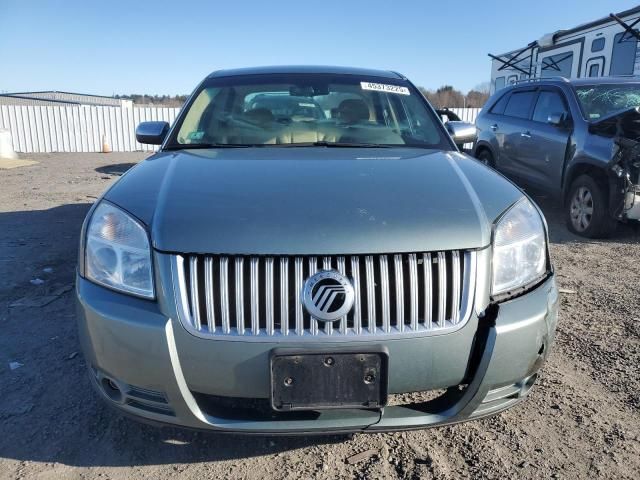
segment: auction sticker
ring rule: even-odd
[[[380,91],[405,95],[410,95],[410,91],[407,87],[399,86],[395,85],[383,84],[368,82],[361,82],[361,88],[364,90],[369,90]]]

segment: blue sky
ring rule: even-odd
[[[538,0],[534,2],[494,1],[378,1],[374,0],[254,1],[235,0],[215,1],[110,0],[101,2],[69,0],[65,1],[0,0],[0,91],[49,90],[75,91],[108,95],[115,93],[182,94],[191,91],[202,77],[216,69],[246,66],[281,64],[328,64],[390,69],[402,72],[419,85],[432,89],[447,83],[465,91],[490,78],[490,61],[486,53],[500,53],[522,46],[546,33],[575,25],[630,8],[634,3],[622,1],[560,1]]]

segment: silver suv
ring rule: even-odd
[[[571,80],[560,78],[544,78],[521,82],[497,92],[487,103],[477,118],[478,138],[475,150],[476,157],[522,184],[532,186],[554,196],[564,204],[567,226],[574,233],[588,237],[604,237],[611,234],[619,221],[640,221],[640,81],[636,78],[606,77]]]
[[[527,395],[552,345],[556,325],[558,297],[548,251],[545,218],[522,191],[482,164],[458,151],[454,142],[471,142],[468,125],[454,123],[452,140],[432,108],[409,81],[398,73],[334,67],[278,67],[214,72],[195,89],[172,128],[164,122],[141,123],[136,133],[139,142],[162,145],[159,152],[131,169],[96,202],[83,225],[76,289],[80,336],[94,386],[104,399],[126,413],[151,421],[212,430],[266,433],[393,430],[440,425],[488,416],[515,405]]]

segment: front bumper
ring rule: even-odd
[[[126,413],[151,421],[193,428],[250,433],[312,433],[397,430],[443,425],[484,417],[513,406],[526,396],[552,345],[557,319],[558,296],[555,280],[552,275],[534,290],[520,297],[474,313],[468,323],[459,330],[445,335],[358,342],[358,348],[383,347],[389,351],[389,394],[447,389],[445,393],[433,401],[390,406],[377,410],[352,409],[278,413],[269,409],[269,354],[274,348],[299,347],[329,352],[349,348],[346,344],[324,341],[299,343],[230,341],[198,338],[187,332],[178,320],[171,289],[160,289],[158,302],[150,302],[109,291],[78,276],[76,286],[80,338],[95,387],[108,402]]]

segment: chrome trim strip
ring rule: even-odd
[[[250,262],[250,287],[251,309],[251,331],[254,336],[259,334],[259,257],[251,257]]]
[[[329,257],[325,256],[324,258],[323,256],[323,269],[326,270],[330,270],[332,269],[331,262],[331,257]]]
[[[381,281],[380,282],[381,290],[382,322],[382,328],[385,333],[391,332],[390,314],[389,281],[388,260],[386,255],[380,255],[379,260]]]
[[[273,260],[272,256],[265,259],[265,299],[266,321],[266,334],[273,337],[275,329],[274,322],[274,289]]]
[[[309,257],[309,277],[313,276],[317,271],[317,257],[311,256],[313,257]],[[310,319],[310,334],[316,336],[314,335],[318,335],[318,320],[311,316]]]
[[[238,333],[242,335],[245,331],[244,310],[244,257],[236,257],[235,262],[235,271],[236,313],[236,326]],[[223,330],[228,334],[230,330],[230,322],[228,317],[223,319]]]
[[[228,325],[230,316],[229,314],[229,310],[228,273],[228,257],[220,257],[219,265],[220,269],[220,289],[221,311],[221,320],[223,324]]]
[[[331,257],[324,256],[322,261],[323,265],[323,270],[331,270],[332,268],[331,263]],[[324,325],[324,329],[326,334],[328,335],[332,335],[333,333],[333,322],[325,322]]]
[[[213,257],[205,257],[205,294],[206,310],[208,330],[210,332],[215,332],[215,314],[213,296],[214,287],[213,282]]]
[[[283,335],[288,335],[289,331],[289,313],[288,290],[289,286],[288,281],[288,257],[280,257],[280,312],[281,326],[280,330]]]
[[[430,330],[433,328],[432,315],[432,292],[433,288],[432,281],[432,260],[431,253],[423,253],[423,265],[424,287],[424,295],[425,299],[424,310],[424,326]]]
[[[441,329],[445,326],[446,316],[446,287],[447,282],[446,267],[446,257],[444,252],[438,252],[437,256],[438,264],[437,262],[438,268],[438,325]]]
[[[453,324],[457,324],[459,322],[460,294],[460,280],[461,275],[460,270],[460,259],[459,252],[453,250],[452,255],[452,283],[451,320]]]
[[[295,291],[294,293],[295,309],[296,335],[303,336],[304,332],[303,317],[303,310],[301,298],[303,287],[303,259],[300,257],[295,257]]]
[[[353,286],[356,293],[355,298],[353,314],[353,327],[355,335],[360,335],[362,326],[361,315],[361,293],[360,280],[359,257],[355,256],[351,256],[351,266],[353,281]]]
[[[202,330],[202,326],[200,318],[198,283],[197,272],[198,259],[195,255],[189,258],[190,276],[190,286],[191,312],[193,324],[198,330]]]
[[[366,276],[367,298],[367,312],[368,316],[367,321],[367,326],[370,333],[375,333],[376,327],[376,317],[375,294],[375,280],[373,258],[373,256],[365,256]]]
[[[346,276],[346,264],[345,257],[339,256],[337,259],[337,265],[339,273]],[[346,315],[342,317],[341,316],[339,326],[339,331],[341,335],[345,335],[347,332],[347,317]]]
[[[394,257],[395,284],[396,288],[395,296],[396,304],[396,326],[399,331],[403,332],[405,327],[404,306],[404,287],[403,264],[403,260],[402,255],[396,254]]]
[[[416,254],[409,254],[408,256],[410,287],[410,320],[411,330],[418,330],[418,280],[417,261]]]

